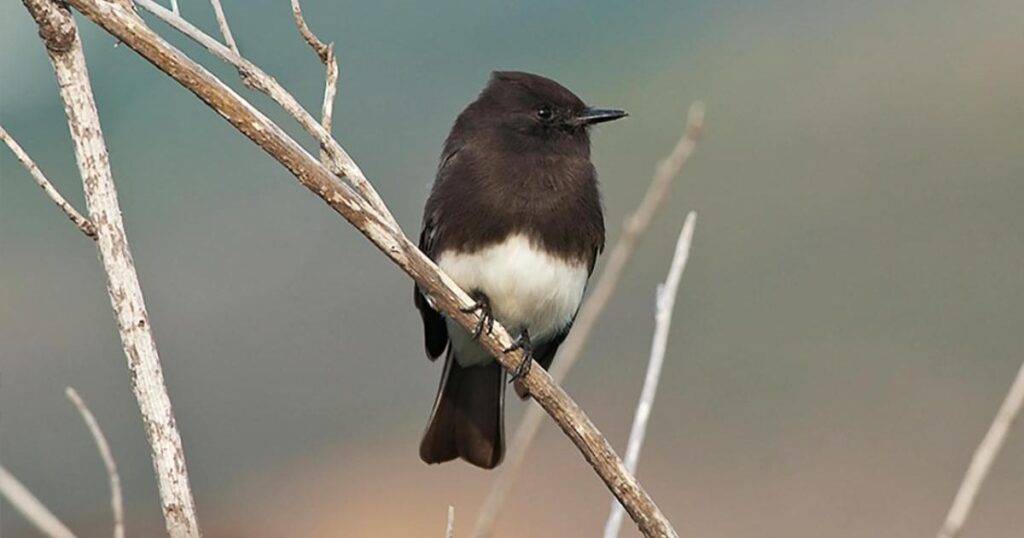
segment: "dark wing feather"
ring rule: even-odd
[[[446,172],[450,171],[453,159],[459,152],[458,147],[449,140],[444,151],[432,194],[426,205],[422,229],[419,240],[419,247],[431,260],[436,260],[438,243],[438,236],[441,232],[439,225],[440,217],[437,213],[434,197],[437,188],[444,180]],[[447,327],[443,316],[433,308],[418,287],[414,285],[414,304],[420,312],[423,324],[425,349],[429,359],[434,360],[443,353],[448,343]]]
[[[434,360],[444,352],[448,342],[447,328],[443,316],[432,307],[416,285],[414,285],[414,303],[420,313],[423,324],[425,349],[429,359]],[[423,229],[420,235],[419,248],[433,260],[433,241],[435,230],[432,220],[428,216],[424,223]]]

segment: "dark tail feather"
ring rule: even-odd
[[[466,368],[459,366],[450,350],[447,355],[445,369],[430,421],[420,445],[420,458],[427,463],[440,463],[460,457],[472,464],[487,469],[495,468],[502,460],[504,453],[504,426],[503,422],[504,372],[500,364],[494,361],[481,365]]]

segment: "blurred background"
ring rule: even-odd
[[[1018,0],[970,2],[887,1],[583,2],[346,2],[303,0],[308,21],[324,40],[336,40],[341,72],[335,134],[367,173],[408,233],[415,234],[443,140],[456,114],[477,95],[492,69],[524,69],[556,78],[592,104],[629,109],[630,119],[596,129],[593,151],[604,189],[610,243],[683,128],[688,104],[699,97],[708,104],[706,134],[643,245],[567,387],[618,449],[624,448],[653,329],[653,299],[687,209],[701,213],[690,265],[683,279],[667,361],[638,476],[684,536],[759,537],[930,536],[937,530],[972,453],[1024,356],[1024,5]],[[408,278],[279,166],[182,88],[87,21],[79,21],[129,234],[184,441],[202,528],[211,537],[342,536],[440,536],[449,504],[455,505],[457,535],[467,534],[495,474],[458,463],[426,467],[416,452],[442,368],[425,360]],[[103,468],[87,430],[62,393],[67,384],[78,388],[107,433],[124,480],[129,535],[159,536],[163,526],[147,447],[93,245],[61,216],[5,147],[0,159],[0,461],[83,537],[109,534],[109,493]],[[33,24],[21,4],[0,3],[0,119],[66,196],[82,209],[81,187],[54,78]],[[499,523],[499,536],[595,536],[605,522],[610,496],[562,434],[548,424]],[[319,110],[323,67],[297,34],[286,0],[223,1],[242,53],[277,77],[310,109]],[[1024,431],[1013,432],[970,518],[965,536],[1018,537],[1024,528]],[[157,30],[218,73],[298,136],[303,136],[268,100],[241,87],[235,73],[151,18]],[[182,0],[183,16],[216,35],[211,9],[206,1]],[[3,537],[33,536],[25,521],[4,504],[0,524]],[[525,407],[517,400],[508,406],[511,431]]]

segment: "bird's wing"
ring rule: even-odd
[[[447,328],[443,316],[433,308],[418,287],[414,284],[414,303],[420,313],[423,322],[425,350],[429,359],[434,360],[444,352],[448,342]],[[434,239],[436,235],[436,228],[432,218],[428,215],[424,222],[419,241],[419,247],[429,258],[434,259]]]
[[[420,312],[423,324],[425,349],[429,359],[434,360],[443,353],[448,343],[448,332],[443,316],[433,308],[418,287],[414,285],[414,303]],[[432,206],[431,200],[428,200],[419,241],[419,248],[432,260],[436,260],[440,217]],[[434,188],[444,181],[447,172],[451,169],[453,162],[460,159],[453,158],[459,153],[459,149],[446,150],[442,158]]]

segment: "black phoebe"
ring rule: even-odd
[[[596,174],[590,159],[589,126],[627,116],[624,111],[589,108],[573,93],[553,80],[524,72],[495,72],[480,96],[459,115],[445,143],[434,185],[425,207],[419,247],[477,301],[472,310],[482,313],[474,334],[436,312],[417,288],[413,297],[423,320],[426,352],[432,361],[447,349],[445,367],[429,424],[420,445],[420,456],[426,463],[440,463],[459,457],[482,468],[493,468],[501,462],[504,452],[503,430],[504,370],[475,340],[497,320],[517,337],[515,348],[522,348],[528,356],[513,379],[525,373],[533,358],[546,369],[571,327],[597,257],[604,247],[605,231]],[[526,393],[516,384],[521,397]]]

